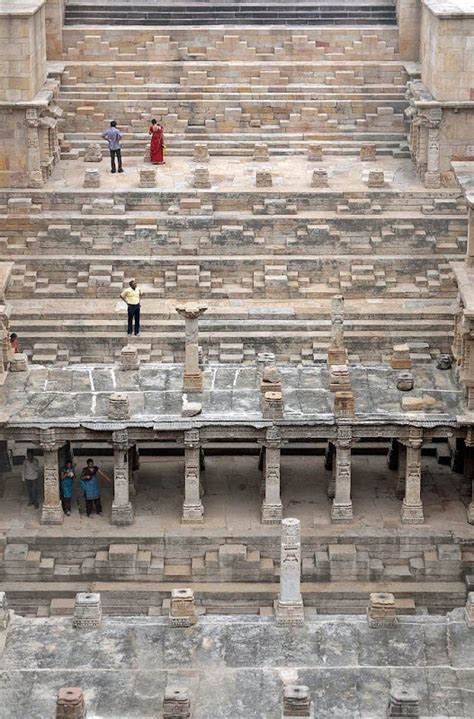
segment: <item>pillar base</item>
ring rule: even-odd
[[[197,373],[184,373],[183,382],[183,389],[190,392],[197,391],[202,391],[203,387],[203,379],[202,372],[200,371]]]
[[[261,520],[262,524],[280,524],[282,517],[282,504],[268,504],[264,502],[261,508]]]
[[[468,523],[473,524],[474,524],[474,502],[471,502],[468,507],[467,510],[467,519]]]
[[[275,616],[277,624],[283,626],[302,626],[304,623],[304,608],[302,599],[294,602],[284,602],[277,600],[275,604]]]
[[[353,515],[352,503],[348,504],[336,504],[334,501],[331,508],[331,521],[336,522],[352,521]]]
[[[402,506],[401,513],[401,522],[404,524],[420,524],[424,523],[423,507],[421,503],[416,505],[408,505],[404,502]]]
[[[133,507],[130,501],[127,505],[120,505],[112,504],[111,521],[112,524],[122,526],[131,525],[133,522]]]
[[[425,188],[430,189],[437,189],[441,187],[441,177],[439,172],[425,172],[424,177],[424,184]]]
[[[184,524],[198,524],[203,523],[203,518],[204,512],[202,503],[194,505],[183,504],[183,511],[181,521]]]
[[[43,504],[41,512],[41,524],[50,525],[62,525],[64,520],[64,514],[62,508],[60,504],[53,506],[49,506]]]

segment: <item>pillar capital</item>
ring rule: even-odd
[[[342,425],[337,427],[337,433],[333,443],[337,448],[350,449],[354,443],[352,431],[352,427],[349,425]]]
[[[57,447],[56,437],[56,433],[54,428],[49,428],[45,429],[40,429],[40,445],[42,450],[46,452],[53,452]]]
[[[130,442],[128,433],[128,429],[119,429],[121,430],[116,430],[112,432],[112,442],[115,448],[119,449],[119,450],[124,452],[128,450],[130,446]]]
[[[204,313],[208,308],[208,306],[204,304],[193,304],[184,304],[176,305],[175,309],[179,315],[185,319],[192,320],[196,319]]]
[[[184,431],[184,444],[185,448],[190,449],[195,449],[199,448],[200,444],[200,433],[198,429],[192,429]]]
[[[399,438],[400,443],[401,443],[407,447],[410,447],[414,449],[420,449],[423,443],[423,427],[415,427],[413,426],[408,428],[408,434],[405,434]]]
[[[265,439],[263,443],[265,447],[272,449],[277,449],[281,448],[282,443],[281,434],[280,428],[276,426],[272,426],[267,429]]]

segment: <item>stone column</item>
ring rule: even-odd
[[[129,477],[128,458],[129,442],[127,430],[115,430],[112,435],[114,458],[114,497],[112,507],[111,520],[112,524],[119,525],[130,525],[133,521],[133,507],[130,501],[129,494]]]
[[[41,187],[43,183],[41,164],[41,154],[39,138],[39,128],[40,122],[38,117],[38,113],[36,109],[28,109],[26,112],[27,136],[27,151],[28,173],[28,186],[34,188]]]
[[[467,522],[474,525],[474,427],[468,427],[465,440],[465,444],[466,448],[464,460],[464,479],[466,483],[471,485],[471,501],[467,509]]]
[[[304,620],[304,611],[300,585],[301,581],[301,553],[300,520],[292,518],[282,519],[280,577],[280,590],[276,606],[276,616],[278,624],[302,624]]]
[[[387,460],[388,468],[393,471],[398,470],[399,464],[399,450],[400,446],[398,441],[395,437],[391,441],[391,445],[387,455]]]
[[[402,506],[401,513],[401,521],[405,524],[419,524],[424,522],[423,508],[421,498],[421,462],[422,432],[422,428],[410,428],[410,438],[403,441],[406,446],[406,464],[405,487],[405,495]]]
[[[200,496],[200,443],[199,430],[194,429],[185,431],[184,436],[185,472],[185,477],[184,498],[182,520],[183,523],[202,523],[204,511]]]
[[[331,340],[328,352],[328,365],[343,365],[347,363],[347,352],[344,346],[344,331],[343,327],[344,317],[344,297],[341,295],[337,295],[332,298],[331,319]]]
[[[175,308],[179,315],[185,319],[185,364],[183,389],[186,391],[202,391],[202,372],[199,366],[198,341],[198,319],[207,309],[207,305],[193,305],[179,305]]]
[[[264,480],[264,498],[261,510],[261,520],[263,524],[279,524],[282,518],[282,506],[280,494],[280,470],[281,448],[281,439],[279,427],[272,426],[267,429],[265,443]]]
[[[428,135],[427,158],[427,170],[424,176],[424,186],[431,189],[439,188],[441,184],[440,167],[440,125],[442,117],[442,111],[439,107],[428,112]]]
[[[336,451],[335,454],[335,492],[331,512],[331,518],[333,522],[347,521],[351,520],[353,516],[351,494],[351,457],[352,435],[351,427],[347,426],[340,426],[338,429],[337,437],[334,443]]]
[[[60,501],[59,480],[58,454],[56,440],[55,429],[45,429],[40,431],[40,445],[42,449],[44,458],[44,494],[41,517],[41,524],[58,525],[62,524],[64,517]]]

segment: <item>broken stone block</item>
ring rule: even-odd
[[[466,622],[469,628],[474,628],[474,592],[468,592],[467,601],[465,607],[465,614]]]
[[[84,177],[83,188],[100,188],[100,174],[99,170],[94,168],[95,169],[87,169],[85,172]]]
[[[156,168],[139,168],[139,188],[156,188]]]
[[[388,707],[387,716],[391,718],[399,717],[403,717],[411,719],[416,719],[420,717],[419,708],[419,701],[414,692],[410,691],[399,682],[394,682],[391,688]]]
[[[385,183],[385,176],[383,171],[375,171],[373,170],[368,172],[368,188],[380,188],[384,187]]]
[[[267,392],[263,395],[262,408],[262,414],[265,419],[275,419],[283,417],[283,401],[281,392]]]
[[[286,685],[283,690],[283,696],[282,719],[296,719],[296,717],[303,717],[312,718],[314,716],[312,703],[310,697],[309,688],[304,685]]]
[[[256,170],[256,187],[272,187],[273,183],[271,171],[267,169],[261,170]]]
[[[368,626],[373,628],[382,627],[392,627],[398,622],[395,607],[395,599],[393,593],[384,592],[370,593],[369,605],[367,611]]]
[[[412,361],[410,355],[410,350],[408,344],[399,344],[393,346],[393,352],[391,360],[391,367],[394,369],[412,369]]]
[[[202,404],[199,402],[189,402],[187,399],[187,394],[183,394],[182,401],[182,406],[181,415],[185,417],[189,417],[199,415],[202,411]]]
[[[26,353],[16,353],[11,356],[9,367],[11,372],[23,372],[28,371],[28,359]]]
[[[101,598],[99,593],[81,593],[76,594],[75,600],[73,622],[73,626],[78,629],[95,629],[100,628],[102,620],[102,611]]]
[[[311,162],[317,162],[322,161],[323,157],[323,150],[321,145],[317,144],[311,144],[308,149],[307,160]]]
[[[193,160],[196,162],[205,162],[203,163],[209,162],[209,155],[208,148],[207,144],[203,143],[195,143],[193,150]]]
[[[65,687],[59,689],[56,701],[56,719],[86,719],[86,707],[84,699],[83,690],[79,687]]]
[[[2,590],[0,593],[0,630],[6,630],[9,624],[10,620],[10,611],[8,607],[8,603],[5,591],[4,593]]]
[[[328,175],[327,170],[323,169],[313,170],[311,186],[315,188],[323,188],[328,187]]]
[[[256,143],[255,145],[253,157],[254,161],[268,161],[269,159],[268,146],[264,143]]]
[[[376,145],[373,143],[362,143],[360,150],[360,161],[376,161]]]
[[[136,346],[132,345],[127,345],[121,350],[119,363],[118,368],[121,370],[133,370],[139,368],[139,359],[138,350]]]
[[[84,162],[101,162],[103,158],[102,153],[101,146],[97,143],[90,143],[87,147],[84,153]]]
[[[211,183],[208,168],[204,167],[198,167],[194,169],[193,178],[193,187],[200,189],[206,189],[211,187]]]
[[[170,611],[169,616],[171,626],[180,627],[188,627],[193,625],[197,622],[197,617],[193,590],[188,587],[183,589],[173,589],[171,593]]]
[[[401,391],[411,391],[414,386],[414,378],[412,373],[408,371],[404,371],[399,374],[397,380],[397,389]]]
[[[352,391],[335,391],[334,411],[337,416],[354,416],[355,412],[355,407],[354,396]]]
[[[163,719],[189,719],[191,716],[191,707],[187,689],[182,687],[170,686],[171,687],[166,687],[163,702]]]
[[[108,417],[113,420],[123,420],[128,419],[130,415],[129,406],[129,399],[128,395],[121,393],[114,393],[109,396],[108,401]]]

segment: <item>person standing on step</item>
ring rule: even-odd
[[[102,515],[102,508],[100,494],[99,476],[103,477],[107,482],[111,482],[110,478],[95,465],[93,458],[88,458],[86,466],[82,471],[80,479],[80,484],[83,491],[85,499],[87,516],[90,517],[94,505],[98,516]]]
[[[60,488],[61,500],[63,511],[69,517],[71,513],[71,503],[74,487],[75,473],[74,466],[72,461],[68,461],[65,467],[62,469],[61,474]]]
[[[121,150],[121,146],[120,142],[122,138],[121,132],[117,129],[117,124],[115,120],[110,122],[110,127],[102,133],[102,137],[107,140],[110,153],[111,163],[111,172],[116,173],[116,166],[115,161],[117,158],[118,166],[118,172],[123,173]]]
[[[120,296],[127,306],[128,312],[128,321],[127,334],[138,336],[140,332],[140,305],[142,293],[138,287],[135,278],[129,281],[129,287],[125,288],[122,292]]]
[[[157,123],[156,119],[152,119],[149,131],[151,137],[150,148],[150,159],[152,164],[166,164],[163,157],[164,143],[164,131],[162,126]]]
[[[28,506],[34,506],[36,510],[39,508],[38,495],[38,484],[40,469],[39,462],[34,456],[33,449],[27,449],[26,457],[23,463],[22,472],[22,478],[26,486],[29,500]]]

